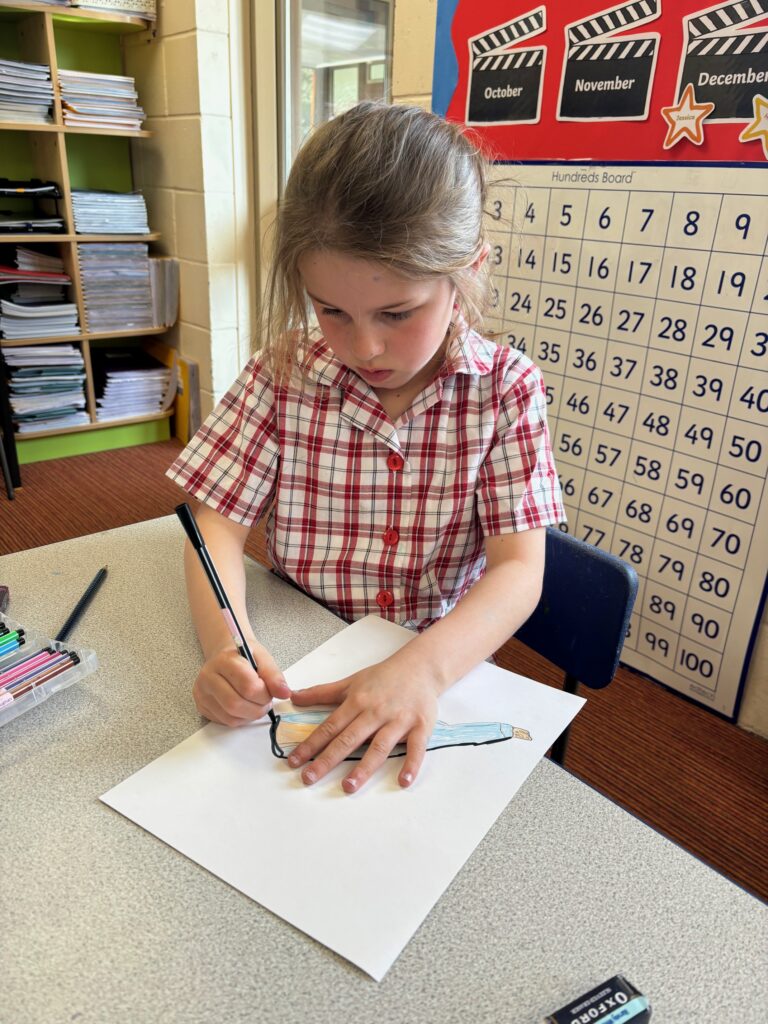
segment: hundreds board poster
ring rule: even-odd
[[[768,561],[766,472],[768,457],[768,0],[732,0],[712,6],[696,0],[638,0],[607,6],[593,0],[536,4],[505,0],[438,0],[433,99],[436,112],[469,126],[495,164],[490,204],[494,304],[488,324],[491,334],[531,356],[545,374],[552,438],[567,507],[569,531],[635,565],[641,584],[622,661],[728,717],[736,715],[765,598]]]

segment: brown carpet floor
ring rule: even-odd
[[[768,899],[768,743],[628,669],[620,668],[612,684],[602,691],[587,691],[588,702],[573,725],[565,766],[595,788],[756,895]],[[0,555],[170,514],[181,498],[181,491],[163,476],[180,445],[174,441],[22,466],[22,486],[11,503],[0,489]],[[546,683],[559,686],[559,674],[552,666],[513,640],[501,648],[500,664]],[[249,554],[265,562],[263,531],[256,529],[248,545]]]

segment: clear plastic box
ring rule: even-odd
[[[0,623],[5,624],[10,630],[25,629],[25,642],[23,646],[10,653],[0,656],[0,675],[37,651],[42,651],[47,648],[60,652],[69,652],[77,655],[80,662],[71,668],[34,687],[23,695],[0,707],[0,726],[6,724],[25,712],[37,706],[53,695],[92,673],[99,667],[95,651],[89,649],[75,648],[68,644],[55,641],[27,628],[22,624],[0,613]],[[0,702],[7,690],[0,688]]]

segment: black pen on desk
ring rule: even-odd
[[[59,632],[54,639],[59,642],[64,642],[80,619],[103,582],[107,574],[107,565],[99,570],[77,603]]]
[[[196,552],[216,598],[238,651],[242,657],[246,659],[254,670],[258,672],[257,664],[240,628],[228,597],[225,591],[188,503],[182,503],[174,509],[186,533],[189,540]],[[269,707],[268,714],[272,722],[277,722],[273,710]]]

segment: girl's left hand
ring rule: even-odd
[[[403,678],[403,669],[386,660],[336,682],[312,687],[292,693],[291,700],[297,706],[334,703],[339,705],[317,729],[290,754],[288,764],[293,768],[306,765],[301,774],[302,781],[308,785],[318,781],[364,743],[369,742],[368,749],[343,780],[342,786],[346,793],[356,793],[385,761],[397,743],[406,741],[406,756],[397,780],[402,787],[409,787],[418,775],[437,717],[437,685],[426,670],[422,678],[415,678],[411,669],[408,680]]]

